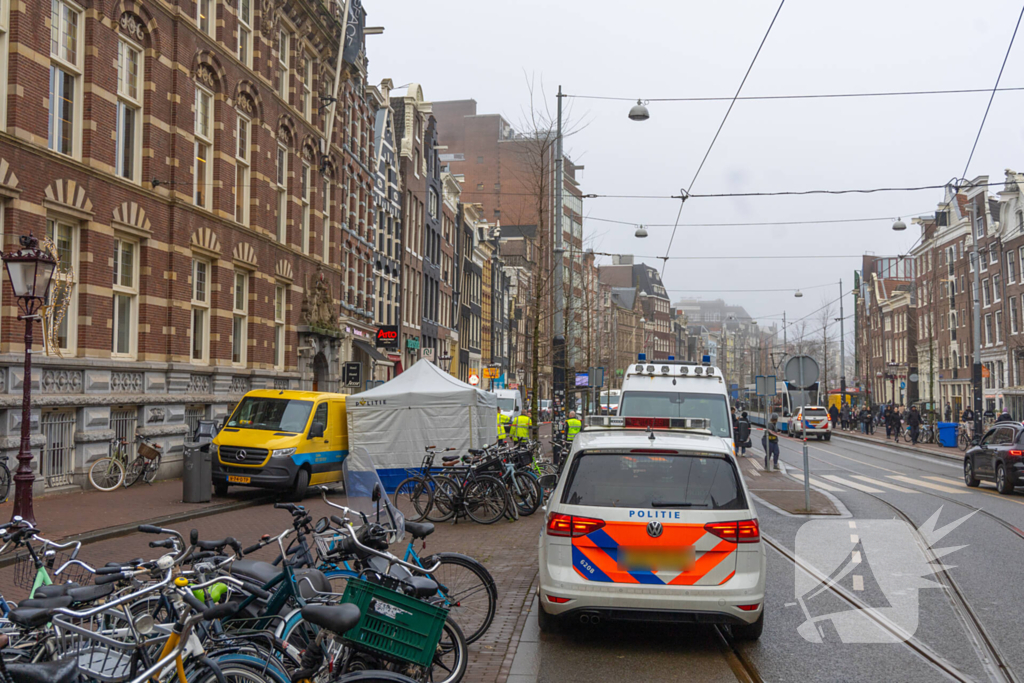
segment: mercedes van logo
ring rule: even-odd
[[[660,522],[653,521],[647,524],[647,532],[649,536],[653,538],[657,538],[661,536],[663,532],[663,528]]]
[[[240,449],[236,454],[236,459],[239,461],[244,461],[246,458],[246,452],[244,449]]]

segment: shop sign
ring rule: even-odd
[[[399,345],[399,334],[397,326],[382,326],[377,330],[376,337],[376,346],[379,348],[386,348],[397,349]]]
[[[406,342],[406,349],[420,349],[420,343],[419,339],[409,338]]]

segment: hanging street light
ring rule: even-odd
[[[797,298],[802,298],[803,296],[802,292],[799,290],[798,290],[794,293],[794,297]]]
[[[630,109],[628,116],[632,121],[645,121],[649,119],[650,115],[646,105],[647,101],[638,99],[637,104]]]
[[[648,237],[648,232],[643,225],[639,225],[635,232],[635,237],[640,238],[644,238]]]
[[[899,217],[896,222],[893,223],[892,228],[893,231],[904,231],[907,227],[905,223]]]
[[[53,275],[57,265],[56,259],[40,248],[38,239],[31,235],[20,237],[21,250],[3,254],[2,258],[20,310],[19,319],[25,321],[25,348],[20,451],[17,456],[18,466],[13,478],[16,486],[12,516],[21,518],[35,525],[32,495],[32,486],[35,479],[32,471],[31,432],[31,363],[33,339],[32,321],[42,319],[38,312],[46,304]]]

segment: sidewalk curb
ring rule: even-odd
[[[938,452],[930,450],[920,450],[897,443],[893,442],[886,442],[880,443],[874,439],[864,437],[856,434],[833,432],[834,437],[847,439],[864,443],[872,444],[881,447],[886,447],[920,455],[928,455],[939,458],[959,461],[963,461],[963,453],[957,449],[946,449],[958,453],[958,455],[947,454],[943,452]]]
[[[274,496],[261,496],[242,501],[236,501],[163,516],[146,520],[141,520],[131,523],[98,529],[57,539],[59,543],[80,542],[83,546],[89,544],[121,537],[137,532],[138,526],[145,524],[157,526],[163,526],[206,517],[259,505],[274,500]],[[21,558],[22,554],[18,553],[0,558],[0,569],[13,565]]]

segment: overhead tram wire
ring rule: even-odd
[[[966,183],[967,173],[985,125],[996,93],[999,89],[999,84],[1011,51],[1024,14],[1024,7],[1023,5],[1006,51],[994,85],[991,90],[987,105],[963,172],[957,182],[956,195],[959,191],[959,187]],[[907,251],[906,256],[910,254],[923,239],[925,232],[923,229],[917,239]]]
[[[978,88],[974,89],[949,89],[869,92],[849,93],[792,94],[780,95],[752,95],[735,97],[739,101],[806,100],[827,99],[880,98],[889,97],[976,94],[992,92],[991,88]],[[713,102],[730,101],[735,98],[724,96],[706,96],[704,97],[643,98],[646,102]],[[623,97],[591,95],[565,94],[567,98],[608,101],[635,101],[637,97]],[[999,88],[997,92],[1009,92],[1024,91],[1024,86]]]
[[[837,219],[807,220],[752,222],[706,223],[680,223],[679,227],[745,227],[805,225],[816,225],[887,221],[891,221],[896,217],[895,216],[884,216],[857,218]],[[637,221],[626,221],[590,216],[586,216],[584,220],[590,220],[636,227]],[[673,227],[674,224],[655,224],[644,222],[644,227]],[[905,212],[898,215],[913,215],[927,212],[919,211],[917,212]]]
[[[781,0],[763,37],[750,63],[708,148],[689,185],[680,200],[680,206],[665,254],[661,275],[663,279],[671,248],[677,229],[683,206],[708,158],[734,106],[773,27],[786,1]]]
[[[865,254],[833,254],[829,255],[748,255],[744,256],[730,255],[673,256],[668,257],[647,255],[633,255],[637,259],[685,260],[774,260],[828,259],[861,258]],[[596,256],[617,256],[618,254],[598,251],[588,252],[579,252],[584,255],[590,253]],[[874,255],[878,257],[885,258],[885,256]]]

